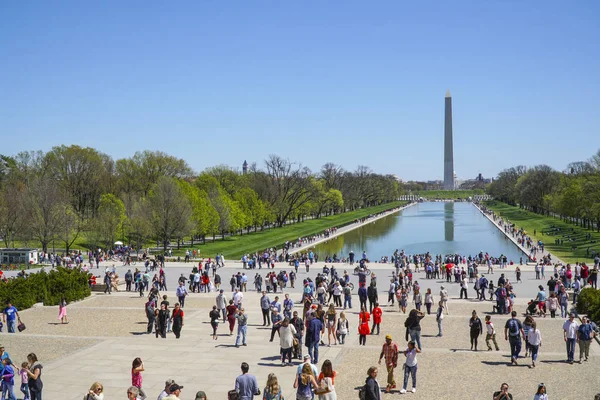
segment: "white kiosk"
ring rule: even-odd
[[[0,263],[5,265],[10,264],[39,264],[39,256],[38,249],[22,248],[2,248],[0,251]]]

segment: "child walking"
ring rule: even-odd
[[[436,315],[436,319],[438,326],[438,337],[442,337],[443,335],[442,324],[444,316],[443,312],[444,310],[444,303],[443,301],[439,301],[438,306],[439,304],[438,309]]]
[[[142,389],[142,377],[141,372],[145,371],[143,361],[139,358],[134,359],[132,363],[132,368],[131,372],[132,376],[132,386],[139,388],[139,394],[138,398],[141,400],[145,400],[146,398],[145,392]]]
[[[489,352],[493,350],[491,345],[490,344],[490,340],[492,341],[495,347],[496,351],[499,351],[499,347],[496,340],[496,332],[494,326],[494,325],[491,320],[491,316],[490,315],[486,315],[485,319],[486,329],[486,344]]]
[[[20,390],[24,395],[24,400],[29,400],[29,394],[28,375],[26,369],[27,369],[29,365],[27,361],[21,363],[21,369],[19,370],[19,374],[21,378],[21,383]]]
[[[8,400],[16,400],[14,392],[14,371],[11,365],[12,361],[8,358],[3,360],[2,382],[1,381],[2,393],[2,399],[4,400],[8,392]]]
[[[66,311],[67,302],[65,298],[63,297],[60,302],[59,305],[59,312],[58,319],[62,322],[60,323],[64,324],[68,323],[67,316],[67,309]]]

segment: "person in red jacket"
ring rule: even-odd
[[[370,332],[369,323],[370,319],[370,315],[367,311],[366,306],[363,306],[361,311],[359,315],[359,324],[358,329],[359,335],[359,345],[366,345],[366,337]]]
[[[382,310],[379,306],[379,302],[376,302],[374,307],[372,311],[373,321],[373,323],[370,334],[373,335],[376,327],[378,336],[380,333],[380,326],[382,318]]]

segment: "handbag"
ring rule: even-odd
[[[293,346],[298,346],[299,344],[299,343],[298,339],[294,337],[293,340]]]
[[[323,379],[320,386],[314,390],[314,394],[317,395],[321,395],[326,394],[331,392],[331,390],[328,383],[326,379]]]
[[[25,330],[26,328],[25,324],[21,322],[20,321],[17,327],[18,331],[21,332]]]

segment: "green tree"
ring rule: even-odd
[[[113,246],[119,234],[123,232],[124,225],[126,222],[126,216],[125,207],[123,201],[112,194],[102,194],[98,211],[94,223],[94,229],[98,231],[103,245],[107,248],[109,248]]]

